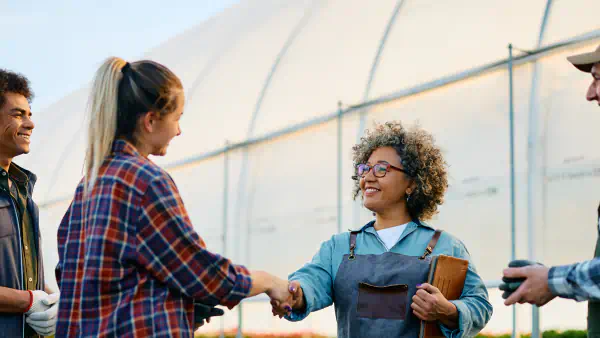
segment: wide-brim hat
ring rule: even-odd
[[[598,48],[593,52],[586,53],[575,55],[568,57],[567,56],[567,60],[571,62],[575,67],[584,72],[591,72],[593,65],[600,62],[600,45]]]

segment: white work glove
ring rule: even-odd
[[[47,296],[47,297],[42,300],[43,304],[48,307],[45,311],[33,313],[27,316],[26,322],[39,334],[43,336],[49,336],[54,334],[56,327],[57,315],[59,304],[60,293],[57,292]]]
[[[31,291],[33,296],[32,304],[28,311],[24,313],[26,314],[24,315],[29,315],[35,312],[45,311],[50,307],[44,303],[43,304],[43,300],[49,295],[45,292],[40,290],[33,290]]]

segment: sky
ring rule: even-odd
[[[0,67],[21,73],[31,81],[35,96],[32,106],[32,111],[39,111],[85,85],[91,80],[95,71],[105,58],[111,56],[118,56],[127,60],[139,58],[148,50],[200,23],[239,2],[232,0],[124,0],[120,1],[110,0],[0,0],[0,28],[2,32],[0,40]]]

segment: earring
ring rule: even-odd
[[[410,200],[411,194],[409,193],[407,193],[406,201],[408,202]]]

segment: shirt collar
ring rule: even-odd
[[[4,189],[8,191],[8,179],[10,178],[19,185],[27,188],[31,191],[32,190],[37,178],[34,174],[12,162],[10,163],[8,174],[4,169],[0,168],[0,184]]]
[[[29,177],[22,168],[19,167],[13,163],[12,162],[9,168],[9,176],[20,185],[26,185],[29,181]]]
[[[408,232],[419,227],[429,228],[427,229],[435,230],[434,228],[423,222],[418,220],[414,220],[410,222],[409,222],[406,227],[405,232]],[[368,223],[359,230],[359,231],[363,231],[368,232],[373,234],[377,233],[374,227],[375,220],[373,220]]]
[[[113,142],[112,151],[113,155],[128,155],[137,156],[141,157],[142,156],[138,151],[132,144],[127,141],[123,139],[118,139]]]

